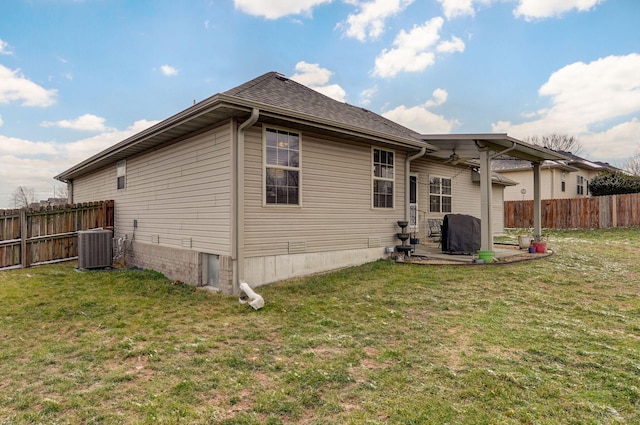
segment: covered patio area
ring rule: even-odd
[[[534,182],[534,238],[537,242],[541,236],[541,200],[540,171],[542,162],[546,160],[567,160],[566,157],[543,147],[527,143],[504,134],[445,134],[441,135],[423,135],[422,139],[439,149],[434,152],[430,152],[425,155],[454,164],[465,162],[476,166],[480,177],[480,191],[481,251],[494,251],[496,260],[507,257],[510,252],[502,252],[502,248],[494,245],[494,233],[492,219],[492,180],[491,161],[496,158],[505,159],[519,159],[529,161],[533,164]],[[473,256],[458,256],[465,261],[473,261]],[[452,261],[455,255],[439,253]]]

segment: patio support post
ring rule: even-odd
[[[480,155],[480,181],[481,203],[481,246],[480,250],[485,251],[493,251],[493,237],[491,212],[492,208],[491,204],[492,196],[492,190],[490,158],[489,148],[478,144]]]
[[[533,162],[533,192],[534,190],[533,196],[534,230],[534,241],[540,241],[542,232],[541,219],[541,194],[540,173],[542,162]]]

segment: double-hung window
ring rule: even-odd
[[[577,194],[579,195],[583,195],[584,193],[584,177],[582,176],[577,176]]]
[[[376,148],[373,148],[373,208],[394,208],[394,152]]]
[[[116,167],[117,169],[117,188],[118,190],[123,189],[125,189],[126,185],[126,160],[123,160],[118,162]]]
[[[300,133],[286,131],[278,129],[266,128],[264,132],[265,157],[265,203],[269,205],[299,205],[300,197]]]
[[[429,210],[432,213],[452,213],[452,182],[450,178],[439,177],[435,176],[430,176],[429,183],[429,201],[430,205]]]

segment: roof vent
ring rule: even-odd
[[[111,267],[113,254],[112,249],[112,233],[110,230],[98,229],[78,232],[78,266],[80,269],[101,268]]]
[[[276,78],[282,81],[286,81],[288,80],[284,74],[277,72],[276,71],[275,76]]]

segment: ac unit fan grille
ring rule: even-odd
[[[78,232],[78,267],[82,269],[99,268],[111,267],[113,254],[113,240],[112,232],[108,230],[90,230],[88,231],[82,231]]]

